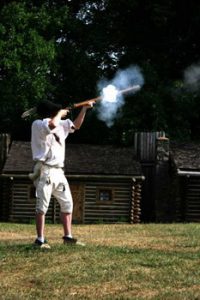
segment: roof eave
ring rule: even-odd
[[[127,175],[115,175],[95,174],[79,174],[81,175],[75,174],[66,174],[67,178],[72,179],[132,179],[145,180],[145,177],[142,175],[133,175],[135,174]],[[0,177],[3,178],[11,178],[9,179],[18,178],[25,179],[29,178],[28,174],[22,174],[6,173],[2,173],[4,174],[0,174]]]
[[[193,176],[200,176],[200,169],[199,171],[195,170],[196,171],[192,170],[189,170],[177,169],[177,174],[180,176],[184,176],[188,177]]]

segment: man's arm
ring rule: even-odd
[[[91,102],[92,103],[88,103],[88,105],[82,107],[82,108],[79,114],[75,120],[73,122],[74,125],[76,130],[80,129],[81,126],[85,118],[86,113],[87,109],[91,108],[93,107],[93,103]]]
[[[52,118],[51,118],[48,125],[51,130],[52,130],[56,127],[57,127],[61,119],[66,117],[69,111],[68,109],[62,109]],[[87,109],[93,107],[93,102],[89,103],[88,104],[88,105],[82,107],[82,108],[76,119],[73,122],[74,125],[76,130],[80,129],[81,126],[85,118],[86,113]]]
[[[51,130],[52,130],[56,127],[57,127],[59,123],[62,118],[66,117],[67,113],[68,115],[69,110],[67,109],[62,109],[60,110],[59,110],[57,114],[52,118],[50,120],[48,125]]]

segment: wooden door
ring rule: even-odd
[[[73,211],[73,223],[83,223],[84,207],[84,184],[76,183],[78,184],[72,183],[71,182],[70,187],[73,199],[73,206],[74,204]]]

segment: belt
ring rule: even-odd
[[[63,167],[56,165],[51,165],[44,163],[42,164],[45,166],[46,166],[50,168],[63,169],[65,169]]]
[[[41,164],[50,168],[59,168],[63,169],[65,168],[58,165],[51,165],[47,163],[46,163],[43,161],[36,161],[34,165],[38,164],[36,163],[41,163]]]

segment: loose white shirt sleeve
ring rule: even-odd
[[[69,133],[73,133],[75,131],[75,127],[73,123],[70,119],[60,120],[59,125],[52,130],[48,126],[50,119],[35,120],[32,125],[31,144],[33,160],[36,161],[41,161],[51,166],[64,167],[65,151],[65,139],[68,137]]]

